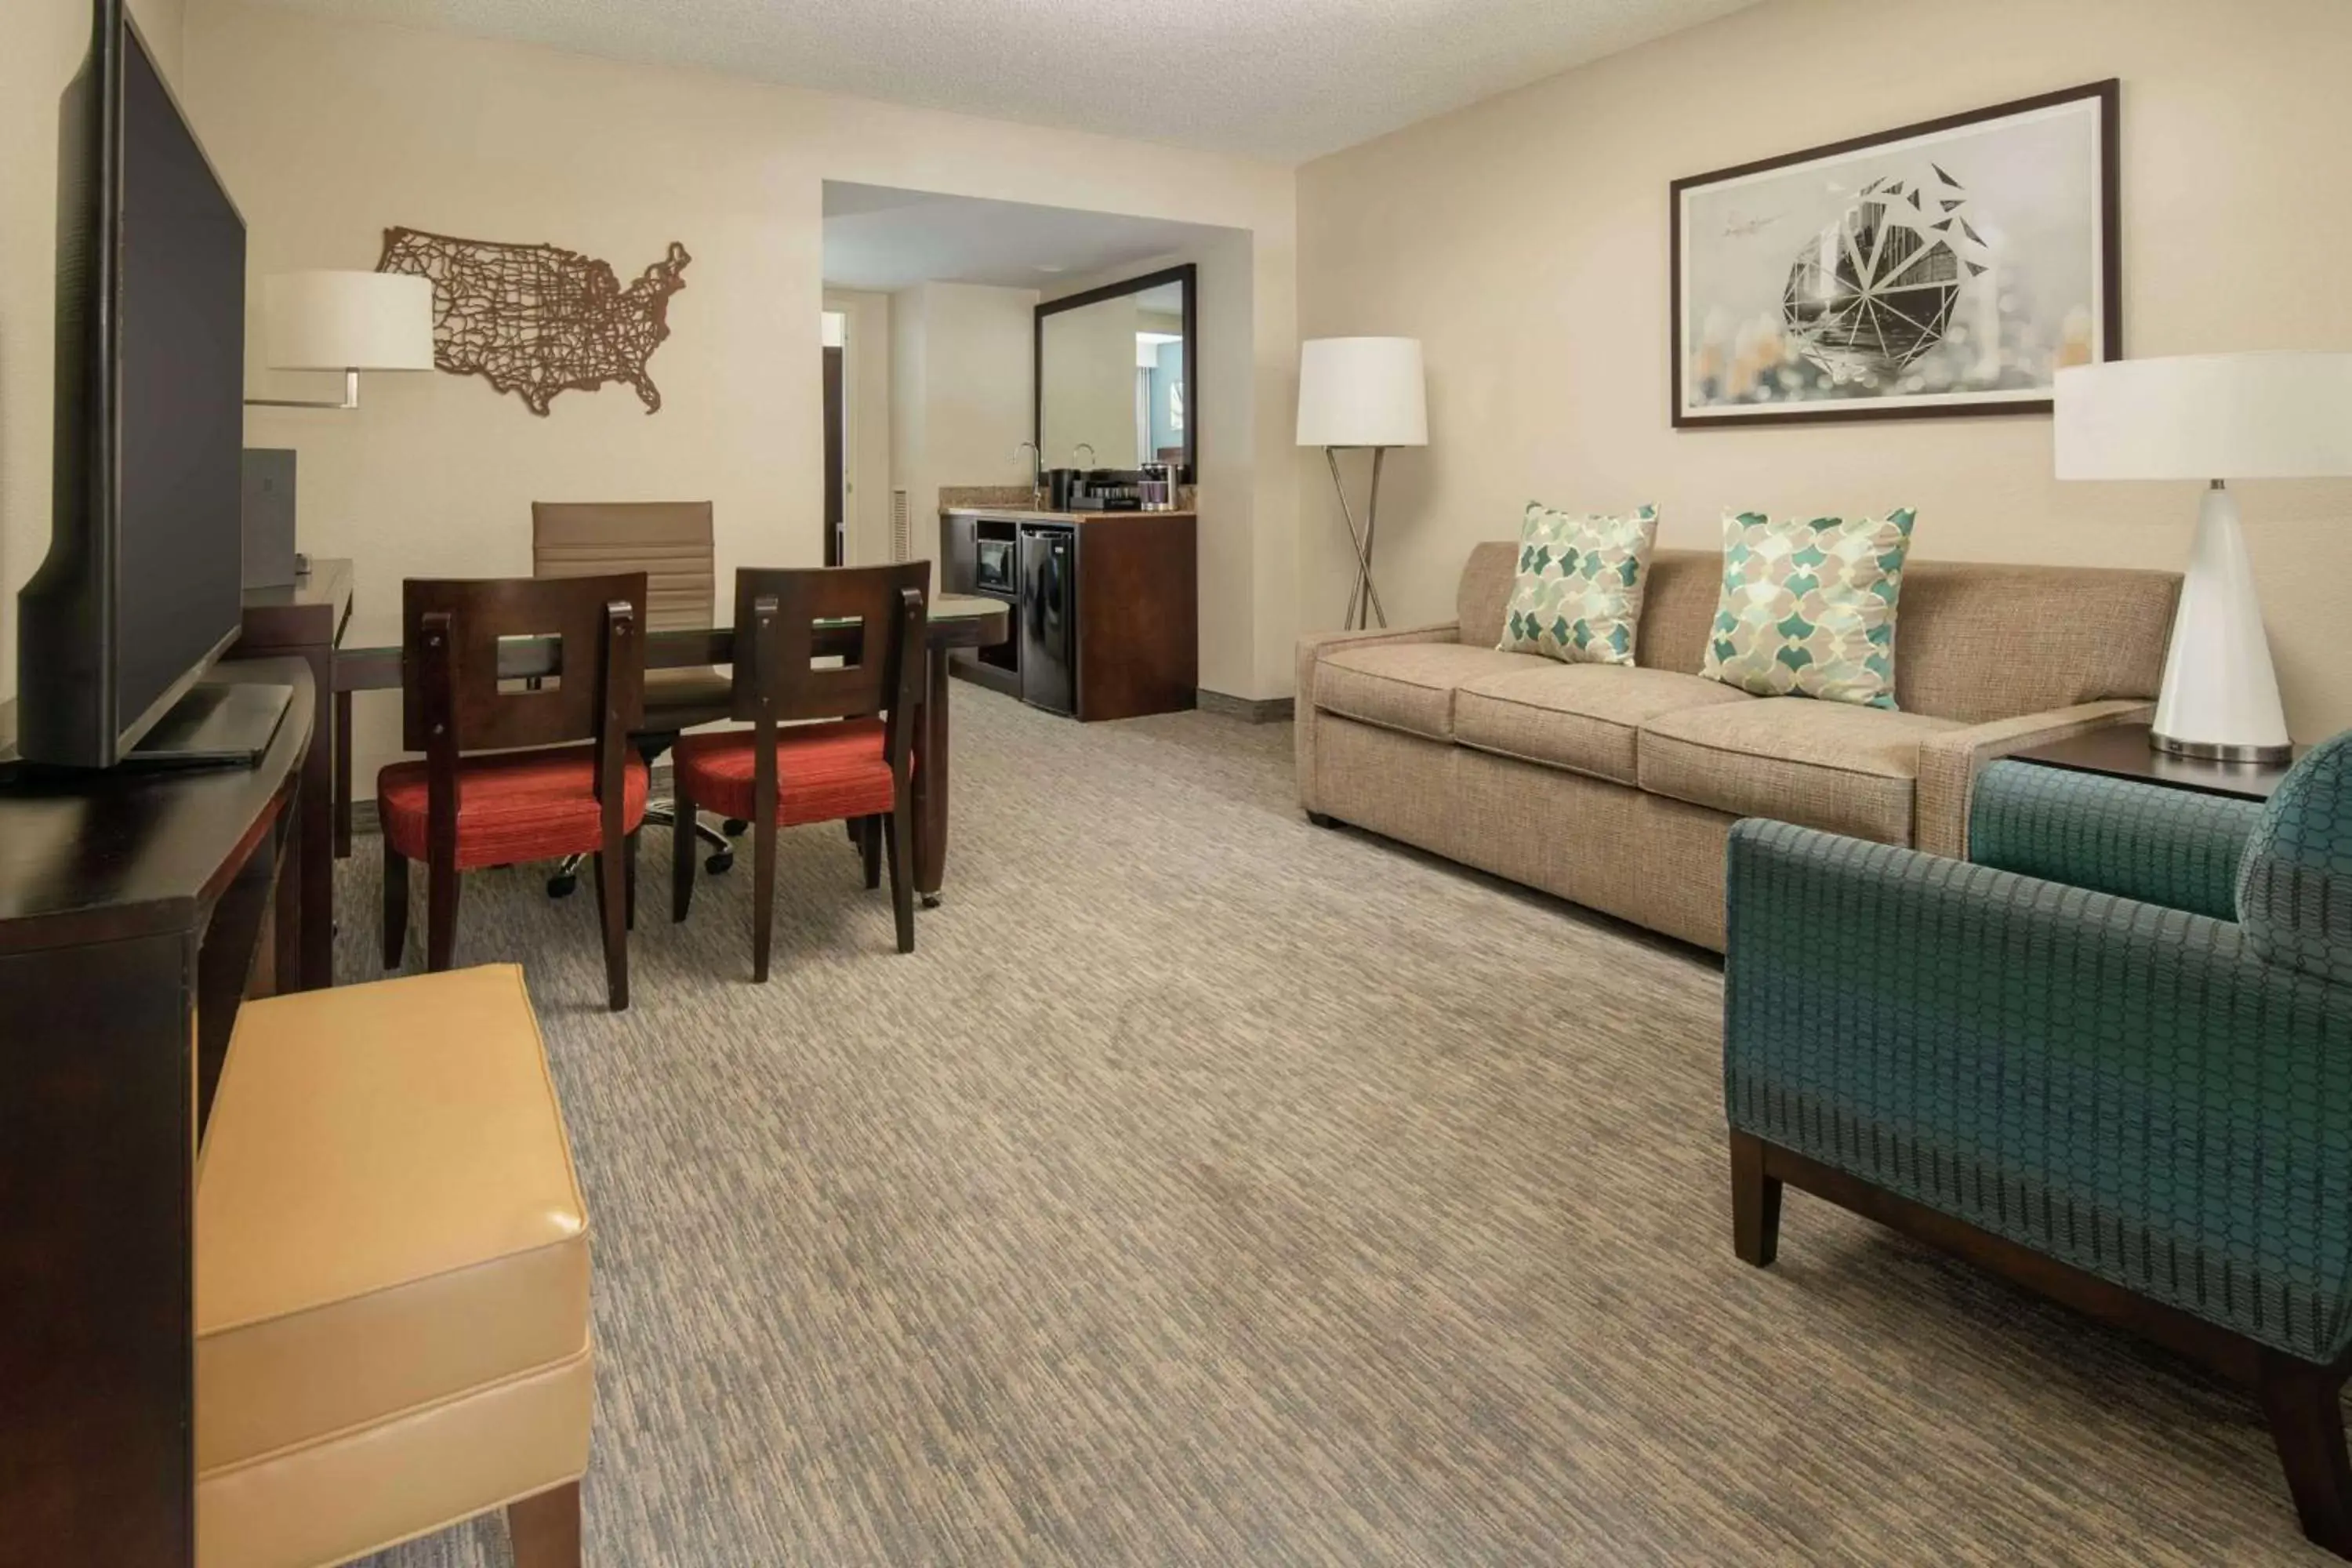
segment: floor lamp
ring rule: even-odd
[[[1324,448],[1355,558],[1355,574],[1343,626],[1350,630],[1388,623],[1371,574],[1379,490],[1384,452],[1391,447],[1427,445],[1423,353],[1420,341],[1409,338],[1350,337],[1311,340],[1302,345],[1297,444]],[[1345,448],[1370,448],[1373,455],[1370,488],[1360,528],[1349,501],[1337,454]]]
[[[2290,742],[2230,479],[2352,477],[2352,353],[2282,352],[2119,361],[2061,370],[2055,379],[2055,471],[2061,479],[2192,479],[2206,483],[2173,627],[2149,742],[2157,751],[2233,762],[2282,762],[2291,755]]]

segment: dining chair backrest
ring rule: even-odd
[[[866,567],[771,569],[740,569],[735,575],[733,718],[762,724],[888,714],[890,760],[902,774],[921,683],[929,563],[914,562]]]
[[[641,721],[645,643],[640,627],[647,579],[641,572],[559,579],[408,579],[403,585],[404,745],[427,754],[509,750],[611,737],[618,743]],[[551,637],[556,645],[552,670],[530,679],[500,676],[501,639]]]
[[[715,552],[712,503],[706,501],[532,502],[533,576],[556,578],[640,571],[646,574],[647,592],[642,603],[644,628],[649,632],[710,627],[716,612]]]

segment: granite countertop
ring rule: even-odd
[[[1138,519],[1191,518],[1195,514],[1189,510],[1150,511],[1137,510],[1105,511],[1056,511],[1007,507],[963,505],[941,507],[941,515],[973,516],[1019,521],[1032,521],[1077,524]]]
[[[1189,483],[1177,486],[1175,510],[1157,512],[1122,511],[1052,511],[1035,507],[1036,493],[1027,485],[941,487],[939,499],[940,515],[975,515],[1011,520],[1061,522],[1101,521],[1133,516],[1187,517],[1195,516],[1196,488]]]

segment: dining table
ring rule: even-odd
[[[1002,644],[1011,634],[1011,605],[987,596],[940,595],[929,600],[921,715],[915,741],[916,765],[912,783],[917,892],[924,908],[937,908],[941,900],[948,837],[950,740],[948,679],[950,651]],[[336,741],[335,853],[346,857],[350,847],[352,698],[360,691],[401,689],[404,679],[403,649],[393,646],[339,648],[333,658]],[[727,666],[734,659],[734,633],[730,626],[654,629],[643,639],[647,669]],[[559,673],[560,638],[550,637],[501,638],[499,658],[500,679],[523,679]],[[814,654],[829,658],[856,652],[861,634],[855,621],[818,622]]]

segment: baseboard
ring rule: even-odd
[[[1200,688],[1197,693],[1197,706],[1202,710],[1255,723],[1291,721],[1294,716],[1295,699],[1288,697],[1250,700]]]

